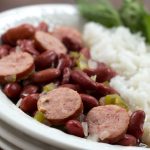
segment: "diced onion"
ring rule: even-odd
[[[80,122],[84,122],[85,116],[86,115],[82,114],[78,117],[78,119]]]
[[[130,110],[128,112],[129,116],[131,116],[133,112]]]
[[[105,97],[101,97],[99,100],[99,103],[101,106],[105,105]]]
[[[17,103],[16,106],[19,107],[20,107],[20,106],[22,99],[23,98],[20,98]]]
[[[25,93],[21,95],[24,97],[25,97],[29,95],[30,94],[28,94]]]
[[[88,126],[87,122],[83,122],[81,123],[82,125],[85,137],[89,136],[88,135]]]
[[[15,51],[17,52],[21,52],[23,50],[19,47],[21,46],[16,46]]]
[[[96,77],[98,76],[94,75],[90,77],[92,78],[91,79],[94,81],[96,81]]]
[[[82,70],[88,68],[88,61],[85,57],[84,55],[80,54],[78,59],[76,63],[77,63],[77,67]]]
[[[96,134],[92,134],[94,135],[90,135],[86,138],[89,140],[97,142],[99,141],[98,135]]]
[[[140,143],[139,146],[140,147],[148,148],[148,145],[144,144],[145,143]]]

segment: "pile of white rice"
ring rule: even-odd
[[[150,48],[146,45],[145,40],[140,34],[132,34],[128,29],[124,27],[120,27],[111,29],[108,29],[98,24],[94,23],[89,23],[85,25],[84,32],[84,39],[86,43],[91,49],[91,54],[93,59],[107,64],[113,68],[119,75],[111,80],[110,85],[116,89],[121,95],[125,100],[133,111],[139,109],[145,110],[146,115],[146,121],[144,127],[144,133],[143,140],[146,144],[150,145]]]

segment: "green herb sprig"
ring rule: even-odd
[[[150,43],[150,15],[148,11],[144,8],[144,4],[139,0],[122,0],[122,4],[120,8],[118,9],[117,9],[111,4],[110,0],[77,0],[77,2],[80,12],[83,17],[89,21],[92,21],[100,23],[105,26],[111,28],[109,27],[113,27],[123,25],[127,27],[133,32],[141,32],[142,34],[145,38],[148,43]]]

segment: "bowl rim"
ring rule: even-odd
[[[32,137],[32,138],[40,140],[42,142],[44,142],[60,148],[71,149],[92,149],[96,150],[97,149],[103,148],[103,150],[121,150],[123,149],[128,150],[126,149],[133,150],[144,149],[146,148],[136,147],[129,147],[115,146],[103,143],[99,143],[87,140],[63,133],[63,132],[53,128],[49,127],[46,126],[34,120],[30,117],[24,113],[18,108],[3,94],[1,90],[0,91],[0,99],[1,97],[0,104],[1,107],[0,112],[0,119],[1,119],[8,124],[17,130],[25,133]],[[0,20],[5,17],[7,16],[14,15],[13,13],[17,11],[20,12],[30,10],[34,11],[35,9],[48,8],[48,7],[52,9],[52,10],[57,9],[62,9],[66,11],[67,12],[71,9],[73,13],[78,14],[78,12],[76,6],[71,4],[36,4],[38,5],[34,5],[19,7],[4,11],[0,13]],[[15,119],[20,117],[21,121],[17,119]],[[35,128],[31,128],[32,125]]]

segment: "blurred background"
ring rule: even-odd
[[[0,0],[0,11],[1,11],[12,8],[26,5],[38,4],[51,3],[70,3],[72,4],[76,1],[74,0]]]
[[[50,3],[66,3],[75,4],[75,1],[77,0],[0,0],[0,11],[3,11],[8,9],[17,7],[27,5],[35,4]],[[150,10],[150,0],[144,0],[145,3],[149,10]],[[119,5],[121,1],[122,0],[110,0],[116,3],[115,4]]]

